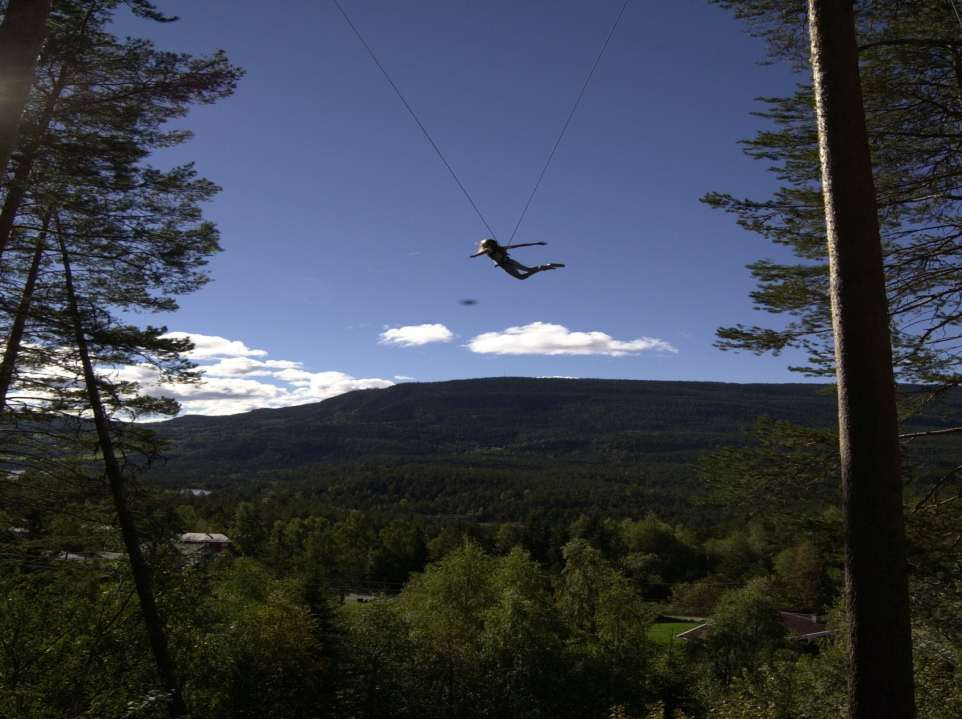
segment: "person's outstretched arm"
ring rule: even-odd
[[[524,243],[516,244],[511,244],[502,247],[505,249],[509,249],[530,246],[542,246],[548,243],[541,241],[539,242]]]
[[[469,256],[469,258],[473,258],[486,254],[488,254],[484,251],[480,251],[478,252],[473,254]]]

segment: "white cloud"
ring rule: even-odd
[[[403,375],[394,375],[393,379],[400,382],[403,381],[416,381],[416,378],[414,377]]]
[[[300,387],[291,395],[299,400],[297,403],[305,403],[315,401],[319,401],[351,391],[363,389],[377,389],[391,386],[395,383],[389,380],[374,378],[357,378],[341,372],[321,372],[312,374],[308,385]]]
[[[229,340],[219,336],[212,336],[195,333],[179,332],[170,332],[163,336],[178,339],[189,338],[194,344],[194,349],[185,356],[193,360],[200,360],[224,357],[258,357],[267,356],[267,351],[248,348],[243,342]]]
[[[263,361],[241,356],[242,357],[229,357],[218,360],[215,364],[203,366],[201,370],[208,377],[260,376],[275,376],[278,370],[290,370],[300,368],[302,363],[289,361],[269,360]]]
[[[190,333],[176,332],[167,336],[190,337],[198,348],[188,356],[198,363],[200,375],[198,382],[174,384],[165,383],[157,370],[147,365],[126,366],[108,371],[113,378],[140,383],[143,391],[154,395],[174,398],[180,402],[183,414],[222,415],[238,413],[260,408],[276,408],[316,402],[354,390],[390,387],[394,381],[378,378],[358,378],[341,371],[313,372],[303,368],[303,362],[266,359],[267,351],[250,349],[241,341]]]
[[[389,328],[382,332],[379,340],[382,344],[406,347],[420,346],[431,343],[443,343],[450,342],[455,335],[443,324],[434,323],[399,327],[395,328]]]
[[[473,353],[507,355],[601,355],[616,356],[633,355],[645,351],[677,353],[677,349],[667,342],[658,338],[642,337],[627,341],[614,339],[608,334],[598,331],[583,332],[570,330],[562,325],[539,322],[535,322],[524,326],[510,327],[500,332],[488,332],[475,336],[466,345]]]
[[[309,385],[313,373],[302,369],[290,368],[275,373],[274,376],[281,381],[287,382],[295,386],[304,386]]]
[[[250,349],[241,341],[183,332],[168,333],[168,337],[192,337],[200,350],[189,354],[197,365],[197,382],[166,383],[162,374],[152,365],[144,364],[96,368],[97,372],[114,381],[137,383],[142,393],[175,399],[181,404],[181,414],[220,415],[239,413],[261,408],[277,408],[316,402],[355,390],[390,387],[396,383],[380,378],[358,378],[341,371],[312,372],[303,368],[303,363],[289,360],[255,359],[250,356],[266,357],[267,351]],[[73,372],[68,372],[55,363],[33,371],[33,375],[71,387],[82,386],[82,379]],[[10,395],[9,401],[22,405],[37,405],[53,398],[51,394],[32,391],[30,398]],[[71,364],[73,350],[63,347],[64,362]],[[156,416],[139,419],[165,419]]]

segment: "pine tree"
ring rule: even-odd
[[[55,269],[49,282],[37,274],[43,265],[23,260],[22,254],[37,259],[46,217],[56,212],[74,261],[79,294],[102,309],[97,331],[106,338],[108,328],[125,347],[135,346],[129,328],[124,329],[102,314],[109,307],[143,311],[175,310],[173,296],[196,289],[207,280],[201,269],[206,257],[218,249],[216,228],[203,220],[199,206],[218,190],[213,184],[198,177],[190,165],[162,172],[143,164],[152,149],[178,144],[189,137],[188,131],[163,129],[165,121],[184,115],[191,103],[212,102],[231,93],[240,74],[220,52],[206,59],[158,51],[149,42],[133,39],[120,41],[104,30],[119,0],[58,0],[53,12],[50,39],[41,63],[13,172],[0,211],[0,249],[7,247],[0,309],[11,316],[0,379],[0,407],[5,405],[13,381],[29,393],[38,379],[41,392],[46,379],[29,373],[52,362],[44,347],[56,348],[59,337],[70,336],[69,328],[60,327],[59,308],[64,304],[62,278]],[[157,344],[162,331],[150,330],[140,338],[167,355],[168,362],[157,365],[161,375],[182,374],[185,366],[170,356],[171,342]],[[155,20],[165,20],[144,0],[133,2],[135,12]],[[45,302],[36,302],[37,292],[46,296]]]
[[[915,716],[911,634],[896,401],[880,233],[859,74],[852,4],[838,0],[809,0],[812,65],[821,162],[821,179],[830,263],[830,288],[835,346],[841,466],[846,530],[846,602],[849,624],[849,716],[853,719],[910,719]]]
[[[125,548],[127,552],[151,647],[163,685],[168,695],[168,706],[171,717],[186,717],[188,713],[170,654],[163,622],[158,612],[153,590],[150,570],[143,556],[140,537],[127,497],[127,482],[116,453],[108,417],[101,398],[98,380],[92,363],[87,340],[87,333],[76,296],[69,254],[62,234],[58,230],[58,242],[63,268],[67,302],[66,313],[74,331],[77,352],[80,359],[87,399],[92,415],[101,454]]]
[[[190,105],[214,102],[231,94],[241,73],[229,63],[222,51],[205,58],[157,50],[149,41],[129,38],[121,41],[106,30],[121,0],[57,0],[50,18],[51,31],[41,57],[6,183],[0,213],[0,258],[7,249],[28,191],[38,183],[38,175],[79,175],[83,183],[91,180],[87,173],[112,174],[121,182],[131,166],[145,159],[153,149],[173,146],[191,137],[188,131],[163,129],[165,122],[185,115]],[[135,12],[152,20],[167,21],[145,0],[130,3]]]
[[[154,595],[151,574],[127,495],[139,465],[134,455],[146,449],[143,431],[119,421],[148,413],[176,413],[175,401],[142,393],[140,381],[191,380],[190,364],[182,357],[190,342],[165,336],[164,327],[136,327],[117,318],[116,310],[152,311],[176,309],[175,296],[201,287],[208,278],[202,270],[208,256],[219,249],[216,228],[202,217],[200,206],[218,190],[187,165],[160,172],[145,163],[152,150],[183,142],[190,133],[163,129],[164,122],[183,115],[192,103],[210,102],[230,94],[240,74],[220,52],[207,59],[162,52],[143,40],[117,40],[107,29],[120,0],[57,0],[50,20],[51,29],[26,111],[9,182],[4,184],[0,217],[0,250],[4,269],[0,310],[6,337],[0,372],[0,416],[9,466],[20,465],[66,481],[87,481],[94,466],[90,450],[96,448],[127,552],[157,670],[173,717],[187,715]],[[129,3],[138,14],[154,20],[166,20],[145,0]],[[61,457],[80,456],[67,475]]]
[[[813,85],[801,87],[793,98],[770,99],[768,116],[782,129],[762,134],[749,144],[749,155],[776,161],[783,186],[771,201],[757,202],[716,194],[705,197],[709,203],[735,212],[744,226],[792,247],[803,262],[790,267],[761,261],[751,267],[761,286],[752,296],[764,308],[794,316],[783,329],[733,327],[718,331],[722,347],[776,352],[794,346],[808,351],[811,373],[837,374],[840,453],[846,533],[846,596],[849,624],[849,715],[853,717],[914,717],[911,638],[894,377],[950,384],[958,382],[958,359],[953,348],[962,320],[955,298],[960,271],[958,186],[962,178],[954,149],[962,113],[957,99],[962,80],[959,36],[942,7],[926,0],[897,4],[874,2],[851,3],[827,0],[809,0],[807,8]],[[798,2],[722,2],[769,40],[773,53],[804,63],[799,23],[807,15]]]
[[[957,347],[962,327],[962,313],[955,300],[962,277],[962,158],[955,148],[962,133],[962,105],[958,100],[962,79],[962,33],[952,12],[942,0],[913,0],[897,3],[864,0],[856,4],[856,25],[867,134],[872,154],[892,337],[894,370],[899,381],[954,384],[960,377]],[[770,163],[781,184],[771,199],[739,198],[720,192],[708,193],[703,201],[734,214],[742,226],[792,250],[799,260],[794,264],[761,260],[748,265],[758,285],[751,295],[757,307],[786,319],[780,327],[733,325],[718,330],[718,345],[724,349],[777,353],[790,347],[803,350],[808,363],[796,369],[815,376],[832,376],[835,370],[825,221],[820,186],[818,139],[811,82],[801,81],[793,96],[762,98],[766,108],[757,113],[771,125],[744,143],[749,156]],[[806,7],[800,0],[741,0],[716,2],[747,22],[751,32],[768,40],[773,60],[785,60],[800,70],[807,69]]]

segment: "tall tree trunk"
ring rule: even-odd
[[[831,295],[835,344],[843,497],[846,526],[846,600],[849,624],[849,716],[853,719],[911,719],[915,716],[910,622],[894,377],[877,208],[858,69],[853,0],[809,0],[809,27],[831,278]]]
[[[165,630],[158,612],[153,592],[150,570],[141,551],[137,528],[128,504],[127,486],[114,450],[108,419],[101,400],[97,381],[90,358],[84,329],[75,293],[69,257],[59,225],[57,231],[64,272],[68,304],[67,311],[73,326],[76,344],[81,360],[85,384],[106,472],[146,626],[151,647],[161,680],[168,693],[168,712],[173,719],[188,716],[187,711],[169,652]]]
[[[68,65],[63,65],[45,102],[44,109],[29,138],[23,144],[23,149],[19,156],[12,181],[8,187],[0,213],[0,260],[9,242],[14,224],[21,203],[26,194],[29,180],[41,145],[45,140],[61,96],[67,84],[70,72]],[[82,27],[86,29],[86,17]]]
[[[37,278],[45,247],[47,235],[51,217],[51,213],[47,212],[43,219],[42,226],[37,238],[31,263],[21,297],[7,341],[0,367],[0,414],[5,410],[7,396],[12,383],[13,375],[33,297]]]
[[[51,0],[9,0],[3,21],[0,25],[0,183],[2,183],[6,166],[16,142],[23,109],[32,83],[39,52],[46,34],[46,24],[51,6]]]

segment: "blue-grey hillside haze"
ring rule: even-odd
[[[787,369],[799,356],[764,357],[723,353],[712,347],[716,326],[753,320],[747,262],[781,252],[697,201],[708,190],[764,197],[775,186],[764,165],[743,156],[737,142],[759,128],[754,97],[787,93],[796,80],[784,67],[760,65],[765,50],[726,13],[700,0],[630,2],[515,240],[550,244],[515,251],[523,263],[564,262],[568,267],[519,283],[482,258],[468,260],[487,230],[332,2],[291,0],[281,3],[169,0],[162,8],[182,19],[166,26],[121,16],[120,31],[153,38],[164,48],[196,52],[222,48],[247,72],[234,98],[195,110],[183,121],[196,138],[155,161],[196,161],[199,171],[225,188],[208,211],[222,229],[224,252],[211,263],[212,284],[184,300],[179,313],[159,318],[173,330],[225,338],[306,373],[337,373],[353,379],[388,382],[496,376],[554,376],[737,381],[805,381]],[[508,236],[622,2],[508,2],[344,0],[343,5],[405,95],[501,239]],[[223,376],[208,400],[184,403],[186,412],[220,413],[315,400],[360,384],[325,385],[296,398],[269,395],[285,380],[248,369]],[[525,354],[500,345],[474,346],[474,337],[542,326],[555,327],[554,344],[531,340]],[[386,330],[443,326],[447,338],[404,344],[383,341]],[[603,340],[570,355],[563,343],[586,341],[564,333],[599,333]]]

